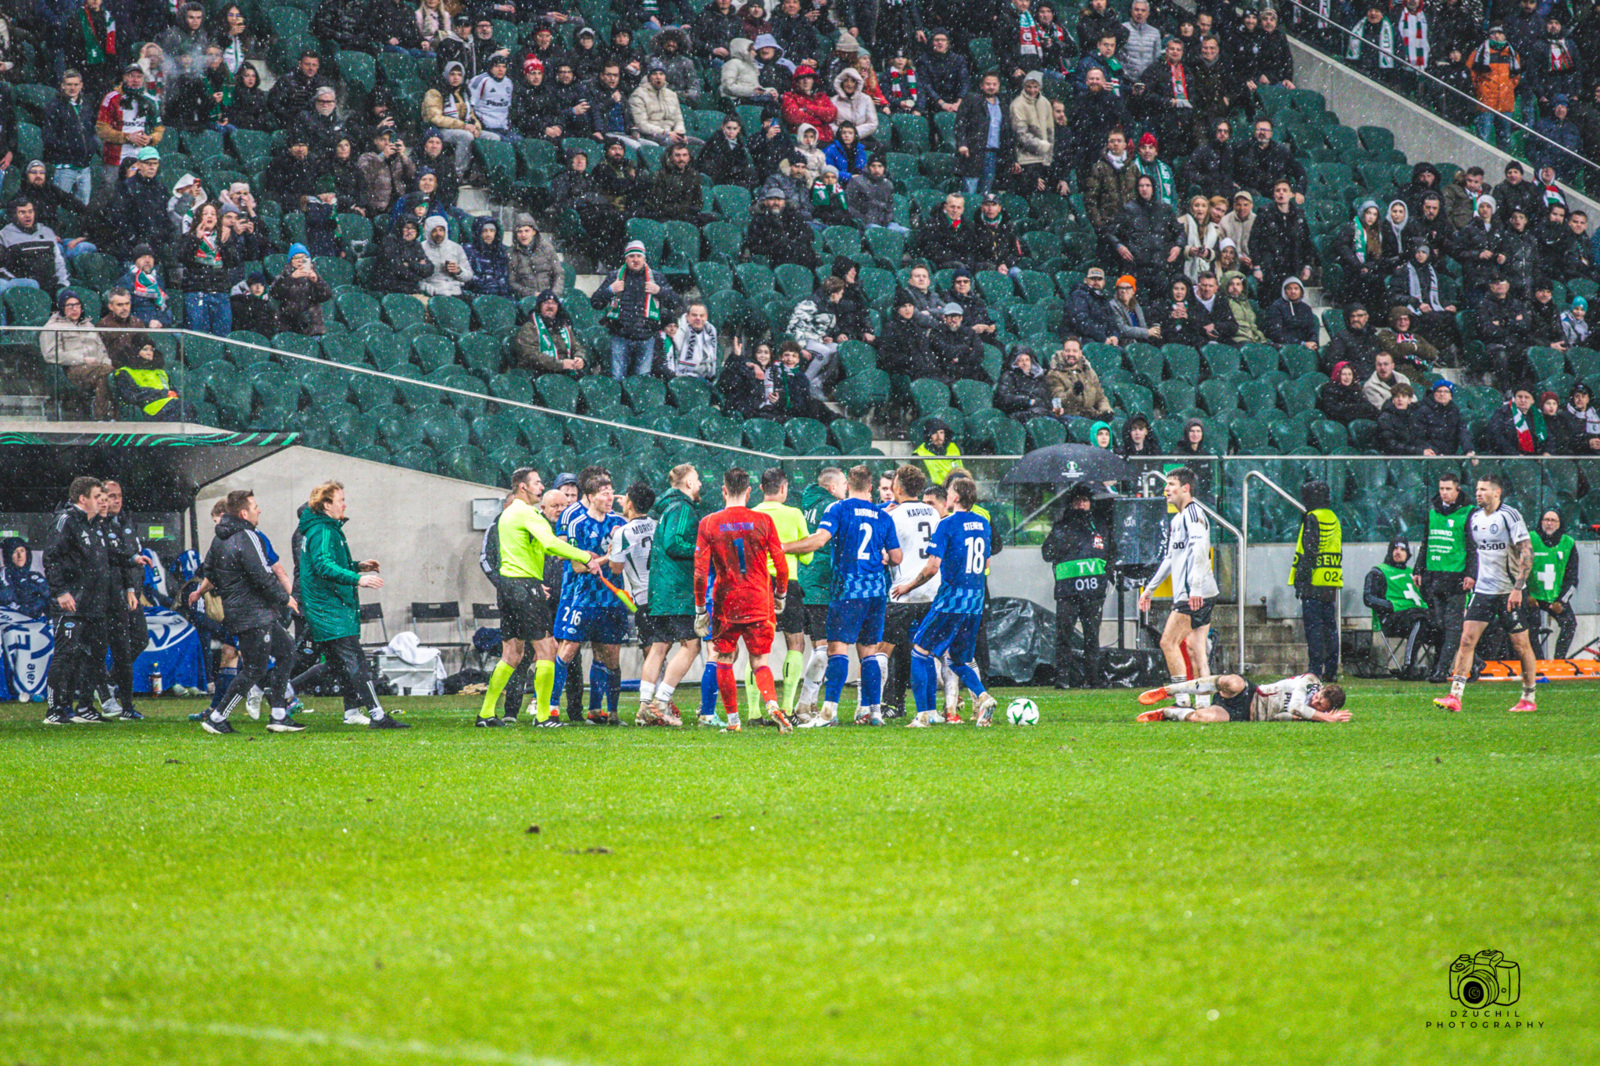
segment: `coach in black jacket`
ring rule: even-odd
[[[115,688],[100,704],[104,717],[142,720],[144,716],[134,707],[133,664],[149,642],[148,624],[137,597],[145,584],[142,545],[131,520],[125,513],[122,486],[116,481],[108,479],[103,484],[104,504],[94,524],[117,555],[131,560],[126,565],[113,566],[107,618],[107,637],[112,659],[111,681]]]
[[[201,720],[205,731],[216,734],[234,733],[227,718],[254,686],[261,686],[268,696],[271,713],[269,732],[296,732],[304,728],[288,718],[286,688],[294,656],[293,643],[281,620],[283,608],[293,606],[291,595],[271,569],[256,527],[261,511],[250,490],[230,491],[225,502],[226,512],[216,524],[214,540],[205,559],[205,572],[221,597],[229,629],[237,636],[241,661],[239,671],[217,707]]]
[[[75,478],[68,491],[69,502],[57,511],[47,541],[44,558],[45,573],[55,614],[54,649],[49,671],[51,702],[44,724],[97,723],[104,719],[87,704],[103,675],[108,643],[107,619],[113,593],[121,594],[121,576],[113,573],[113,566],[126,566],[134,561],[123,554],[118,541],[108,541],[94,523],[104,503],[102,482],[91,477]]]

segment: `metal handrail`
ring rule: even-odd
[[[1363,47],[1370,47],[1395,61],[1398,69],[1404,70],[1432,82],[1437,86],[1466,100],[1478,111],[1490,111],[1471,94],[1449,84],[1423,68],[1416,67],[1391,49],[1384,49],[1361,38]],[[1495,119],[1515,127],[1572,157],[1587,167],[1596,167],[1595,163],[1582,155],[1551,140],[1525,124],[1503,113],[1494,111]],[[1323,16],[1299,0],[1282,0],[1285,4],[1308,14],[1315,24],[1331,27],[1351,38],[1360,37],[1353,29],[1345,27]],[[1299,35],[1295,35],[1295,40],[1312,51],[1316,51],[1333,61],[1344,58],[1331,56]],[[1367,76],[1341,62],[1340,67],[1362,77]],[[1469,135],[1476,136],[1475,131],[1465,130]]]

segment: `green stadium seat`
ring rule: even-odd
[[[1066,443],[1066,427],[1054,418],[1042,417],[1033,417],[1026,422],[1026,436],[1028,450]]]
[[[426,314],[425,305],[414,296],[402,294],[387,294],[380,301],[384,318],[395,331],[424,323]]]
[[[489,394],[495,397],[525,403],[535,403],[533,384],[524,372],[495,374],[489,381]]]
[[[690,377],[678,377],[667,382],[667,391],[674,405],[682,412],[696,412],[710,405],[711,387],[701,379]]]
[[[776,291],[776,281],[772,269],[764,265],[752,262],[740,264],[735,270],[741,291],[752,300],[763,294]]]
[[[503,359],[503,343],[500,337],[490,333],[472,333],[460,338],[458,342],[458,360],[470,372],[482,381],[487,381],[501,370]]]
[[[887,403],[889,396],[889,377],[884,371],[874,369],[864,371],[844,381],[836,390],[836,399],[852,417],[863,417],[874,407]]]
[[[1283,368],[1292,377],[1297,377],[1318,372],[1318,352],[1298,344],[1284,345],[1280,351],[1280,357]]]
[[[434,296],[429,300],[428,311],[434,324],[447,333],[458,336],[466,333],[470,330],[471,312],[469,305],[462,299],[450,296]]]
[[[577,381],[563,374],[545,374],[536,379],[535,386],[541,405],[559,411],[571,413],[576,411],[579,393]]]
[[[435,335],[420,335],[413,338],[411,342],[413,361],[426,375],[455,363],[456,345],[453,339]]]
[[[912,381],[910,390],[914,409],[919,416],[925,416],[935,411],[943,410],[951,406],[950,388],[942,382],[926,379]]]
[[[810,296],[816,285],[812,271],[805,267],[794,264],[781,264],[774,269],[773,273],[775,278],[777,291],[796,300],[802,300]]]
[[[994,387],[987,382],[971,380],[961,380],[954,383],[951,390],[953,394],[958,408],[964,413],[969,414],[993,407]]]
[[[510,336],[517,328],[517,306],[513,301],[505,297],[492,295],[483,295],[475,298],[471,303],[472,312],[478,324],[478,328],[501,337]]]
[[[826,446],[828,434],[827,427],[820,422],[807,418],[792,418],[785,425],[787,444],[796,452],[803,454],[817,454],[819,449]]]
[[[847,419],[837,419],[828,428],[830,438],[841,455],[847,456],[866,455],[871,448],[873,439],[871,428],[864,423]]]
[[[748,419],[743,426],[743,439],[745,446],[753,450],[770,454],[781,454],[785,446],[784,426],[776,422],[764,419]]]
[[[623,401],[640,418],[651,418],[666,411],[666,386],[661,380],[648,376],[630,376],[621,382],[621,393]]]
[[[1160,349],[1164,364],[1166,377],[1173,378],[1192,384],[1199,381],[1200,353],[1190,345],[1167,344]]]

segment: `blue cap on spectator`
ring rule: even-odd
[[[1441,388],[1445,388],[1449,390],[1453,393],[1454,389],[1453,383],[1445,379],[1440,378],[1434,381],[1430,387],[1430,391],[1436,391]]]
[[[554,482],[553,487],[557,489],[563,488],[567,485],[576,485],[578,480],[575,474],[568,472],[562,472],[557,475]]]
[[[306,246],[300,243],[292,243],[288,249],[287,258],[291,260],[298,255],[305,255],[309,257],[309,252]]]

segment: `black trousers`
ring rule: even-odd
[[[96,688],[105,677],[105,661],[109,637],[108,621],[104,615],[90,616],[75,613],[59,615],[54,624],[54,645],[48,677],[52,710],[67,712],[87,704]]]
[[[115,687],[117,696],[125,709],[133,709],[134,684],[131,667],[149,643],[148,625],[142,610],[115,609],[107,617],[108,640],[112,661],[111,680]]]
[[[1461,587],[1463,574],[1431,571],[1423,575],[1422,594],[1432,614],[1438,650],[1433,677],[1449,676],[1461,641],[1466,594]]]
[[[1071,683],[1080,688],[1103,688],[1100,663],[1100,630],[1104,611],[1105,593],[1095,595],[1056,597],[1056,679],[1058,684]],[[1074,659],[1071,646],[1074,628],[1082,625],[1083,647],[1080,669],[1074,670]],[[1076,681],[1068,681],[1074,673],[1078,676]]]
[[[294,655],[294,641],[281,624],[275,624],[250,629],[237,633],[240,662],[237,673],[221,700],[218,713],[225,719],[245,699],[253,687],[260,686],[267,697],[269,707],[277,710],[287,705],[286,692]]]
[[[1567,657],[1574,639],[1577,623],[1570,604],[1562,604],[1562,613],[1556,614],[1549,611],[1549,604],[1530,600],[1533,610],[1529,612],[1528,626],[1536,657],[1540,659],[1546,659],[1544,641],[1539,637],[1538,629],[1543,620],[1539,616],[1544,615],[1556,626],[1558,634],[1552,658],[1562,659]]]
[[[332,671],[339,685],[345,710],[359,708],[367,712],[381,706],[372,678],[367,667],[367,659],[361,648],[359,638],[353,635],[316,643],[317,648],[325,655],[328,668]]]
[[[1326,681],[1336,679],[1338,671],[1339,650],[1336,604],[1332,599],[1319,599],[1308,596],[1302,600],[1302,614],[1308,649],[1309,671]]]
[[[893,650],[890,655],[882,695],[882,703],[902,712],[905,707],[905,696],[908,685],[913,637],[931,606],[931,602],[907,603],[891,603],[886,610],[885,639],[893,642]]]
[[[1382,634],[1393,639],[1406,639],[1402,672],[1408,674],[1415,669],[1418,656],[1423,647],[1438,642],[1437,630],[1430,611],[1421,609],[1413,609],[1389,614],[1383,617],[1381,623]]]

